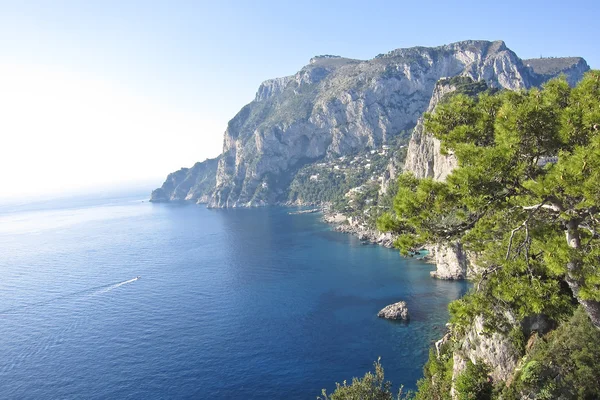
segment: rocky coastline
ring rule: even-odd
[[[322,211],[318,208],[315,208],[311,209],[295,211],[288,212],[289,215],[298,215],[305,214],[316,213]]]
[[[324,212],[322,220],[326,223],[333,225],[333,230],[354,235],[360,240],[368,244],[375,244],[383,246],[387,248],[394,248],[393,244],[396,238],[391,232],[383,233],[368,227],[352,217],[348,217],[341,213],[332,213],[325,211]]]
[[[449,245],[445,245],[436,244],[426,246],[415,255],[421,260],[436,266],[436,270],[429,272],[432,278],[444,280],[464,280],[470,278],[476,268],[473,261],[475,257],[471,254],[467,254],[459,244]],[[342,213],[330,211],[324,207],[322,220],[326,223],[332,225],[332,230],[354,235],[365,244],[373,244],[382,246],[388,248],[394,248],[394,243],[398,236],[390,232],[382,233],[375,229],[369,227],[363,222],[355,218],[346,216]]]

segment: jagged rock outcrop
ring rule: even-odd
[[[282,77],[278,78],[270,79],[264,82],[260,85],[258,90],[256,94],[255,101],[264,101],[270,98],[278,95],[283,92],[285,88],[293,79],[293,77],[290,76],[286,77]]]
[[[483,362],[491,367],[490,376],[496,381],[506,381],[512,376],[521,356],[520,352],[515,346],[507,335],[499,332],[490,333],[485,331],[484,326],[484,320],[480,315],[474,320],[470,330],[458,341],[457,349],[453,353],[454,360],[453,375],[453,380],[465,369],[467,359],[474,363]]]
[[[412,134],[409,144],[404,167],[404,171],[413,173],[418,178],[433,178],[434,180],[443,181],[457,165],[457,159],[451,155],[445,155],[441,153],[440,148],[441,144],[439,140],[424,131],[424,118],[421,116],[417,122]],[[447,79],[441,79],[436,85],[426,112],[431,113],[444,96],[455,91],[457,87],[455,83]]]
[[[398,320],[409,320],[410,316],[409,315],[408,309],[405,301],[401,301],[387,306],[378,312],[377,316],[381,318],[391,319]]]
[[[212,159],[208,159],[202,162],[198,162],[191,168],[183,168],[168,175],[166,180],[161,187],[152,192],[150,200],[152,202],[185,201],[190,201],[198,203],[207,203],[212,195],[215,187],[216,179],[216,174],[219,157]]]
[[[468,270],[469,260],[460,243],[455,243],[451,244],[436,244],[433,248],[433,254],[436,266],[436,271],[431,271],[430,274],[433,278],[448,280],[461,280],[466,278],[468,274]]]
[[[523,356],[523,349],[519,349],[511,339],[509,332],[512,329],[519,329],[524,333],[525,337],[534,340],[554,328],[555,324],[544,315],[534,315],[526,318],[519,324],[509,312],[504,312],[508,323],[503,329],[496,328],[491,331],[485,328],[485,319],[481,316],[477,316],[466,332],[453,338],[454,343],[452,353],[453,362],[451,398],[457,398],[457,394],[453,384],[459,375],[464,372],[467,367],[467,362],[470,361],[475,364],[483,363],[490,367],[490,376],[493,382],[503,382],[509,384],[512,380]],[[448,342],[453,335],[450,331],[442,340]]]
[[[489,86],[513,89],[525,88],[532,85],[532,73],[502,41],[464,41],[434,48],[419,47],[395,50],[367,61],[354,60],[333,56],[316,57],[294,76],[265,81],[259,89],[255,101],[247,105],[231,120],[225,133],[223,154],[218,166],[215,193],[209,204],[214,207],[231,207],[264,205],[284,200],[286,188],[294,171],[307,162],[329,155],[341,155],[366,148],[379,146],[400,131],[411,129],[428,106],[437,81],[441,78],[461,75],[488,82]]]

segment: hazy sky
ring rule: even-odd
[[[252,100],[259,84],[265,79],[293,74],[317,54],[335,54],[364,60],[396,48],[420,45],[433,46],[468,39],[504,40],[522,59],[543,56],[584,56],[592,68],[600,68],[599,1],[554,2],[550,1],[464,1],[460,2],[374,1],[128,1],[124,0],[38,1],[17,0],[0,2],[0,197],[78,190],[127,182],[152,180],[158,187],[169,172],[219,154],[227,122],[245,104]]]

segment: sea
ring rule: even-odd
[[[433,342],[444,335],[448,303],[464,295],[466,283],[435,280],[428,275],[434,267],[419,260],[402,258],[396,250],[361,243],[356,237],[334,231],[315,214],[289,215],[290,209],[275,207],[251,209],[210,209],[196,204],[149,204],[147,191],[0,205],[0,399],[315,399],[325,387],[330,393],[336,385],[364,375],[379,358],[394,388],[415,389]],[[379,319],[376,314],[384,305],[406,300],[411,318],[409,323]]]

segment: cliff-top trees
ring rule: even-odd
[[[596,327],[600,326],[600,71],[592,71],[573,89],[562,79],[551,81],[542,88],[523,92],[503,92],[495,95],[485,94],[475,99],[459,94],[437,108],[436,113],[426,116],[426,129],[442,142],[442,151],[454,154],[460,166],[443,183],[429,179],[418,180],[408,174],[401,177],[399,191],[394,203],[394,213],[382,219],[378,226],[403,232],[397,243],[403,253],[409,253],[425,243],[460,240],[467,248],[478,254],[477,261],[480,270],[472,294],[451,305],[454,322],[467,324],[475,315],[499,316],[508,310],[518,318],[541,312],[555,318],[570,310],[573,297],[581,304]]]

